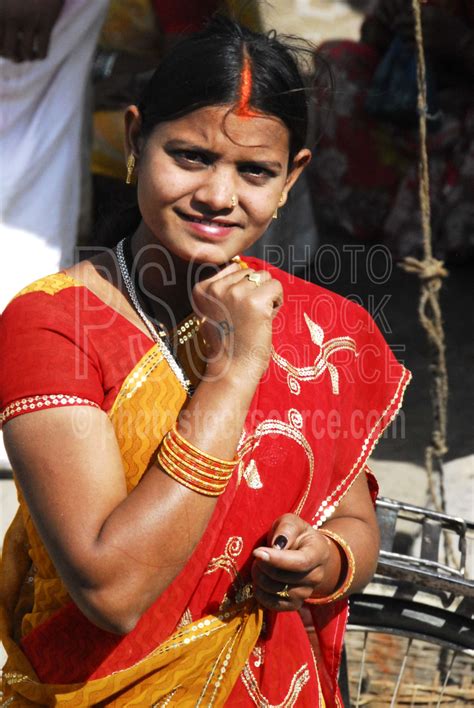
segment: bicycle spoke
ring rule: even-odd
[[[441,704],[442,699],[450,677],[455,659],[457,656],[457,652],[453,651],[451,661],[448,669],[442,686],[441,691],[436,708],[439,708]]]
[[[407,641],[407,645],[405,653],[398,676],[397,681],[392,699],[390,704],[390,708],[394,708],[400,687],[403,676],[411,647],[412,643],[412,639],[410,637]]]
[[[364,630],[364,638],[362,650],[362,654],[360,670],[356,702],[356,708],[360,707],[360,699],[364,672],[365,666],[366,652],[368,637],[368,632]]]

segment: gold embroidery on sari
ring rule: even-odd
[[[168,706],[180,687],[181,686],[178,686],[162,699],[152,705],[152,708],[165,708]]]
[[[300,395],[301,391],[301,387],[299,383],[296,378],[290,374],[288,374],[287,381],[288,386],[291,393],[295,395]]]
[[[263,647],[256,645],[253,650],[252,654],[254,658],[254,665],[257,669],[258,668],[263,665],[264,661],[265,654],[265,650],[264,647]]]
[[[375,434],[381,422],[393,406],[392,413],[386,425],[386,427],[392,422],[398,413],[402,405],[405,390],[411,379],[411,373],[404,369],[396,390],[392,398],[387,406],[371,429],[362,445],[360,453],[350,471],[346,476],[336,487],[333,491],[321,504],[319,508],[313,517],[311,522],[314,527],[318,528],[330,518],[343,498],[348,492],[358,475],[354,473],[360,465],[363,458],[368,458],[372,452],[380,437]]]
[[[300,412],[296,409],[293,408],[288,411],[288,420],[290,425],[295,428],[299,429],[303,429],[303,418]]]
[[[73,395],[63,394],[57,394],[37,395],[15,400],[7,406],[0,415],[0,426],[7,422],[10,418],[20,413],[57,407],[58,408],[66,406],[91,406],[97,408],[101,408],[98,404],[90,400]]]
[[[235,560],[241,553],[243,549],[243,540],[241,537],[233,536],[228,539],[228,540],[223,554],[210,560],[208,567],[204,574],[206,575],[211,574],[220,569],[225,570],[231,577],[234,581],[239,576],[239,572]]]
[[[274,362],[288,374],[287,382],[291,392],[298,395],[300,391],[294,383],[300,381],[313,381],[321,377],[326,370],[329,372],[333,395],[339,395],[339,373],[335,365],[328,360],[332,355],[341,350],[347,350],[355,352],[357,357],[356,345],[355,340],[347,336],[334,338],[324,342],[324,332],[322,328],[310,319],[306,313],[303,314],[310,333],[312,341],[320,348],[320,352],[316,358],[312,366],[302,367],[296,367],[278,353],[272,347],[272,358]]]
[[[177,625],[177,629],[180,629],[193,622],[192,614],[191,613],[188,607],[184,612],[179,621]]]
[[[262,694],[257,681],[251,669],[249,662],[247,661],[241,674],[242,681],[253,702],[260,708],[291,708],[295,705],[302,690],[310,679],[310,672],[306,663],[301,666],[295,673],[291,681],[286,697],[279,704],[273,704]]]
[[[153,371],[163,360],[163,355],[155,344],[151,349],[138,363],[132,371],[126,378],[123,383],[118,395],[115,400],[111,411],[111,415],[122,405],[125,399],[130,399],[144,383],[146,383],[148,377]]]
[[[238,472],[238,482],[240,482],[243,477],[250,489],[259,489],[263,488],[263,484],[261,480],[255,460],[251,459],[245,468],[242,461],[240,462]]]
[[[294,511],[295,514],[300,514],[303,508],[309,493],[313,479],[314,473],[314,455],[311,447],[308,441],[302,432],[298,429],[287,423],[278,420],[268,419],[259,424],[255,430],[255,432],[247,437],[240,448],[239,453],[242,457],[249,452],[254,450],[260,443],[261,438],[268,435],[282,435],[292,440],[302,447],[308,459],[309,467],[308,483],[299,503]]]

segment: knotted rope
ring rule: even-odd
[[[446,441],[447,425],[448,378],[446,364],[445,337],[439,295],[443,280],[448,274],[443,262],[433,257],[432,248],[430,189],[429,167],[427,148],[427,97],[426,70],[421,15],[420,0],[412,0],[417,50],[417,73],[420,151],[419,170],[419,193],[423,242],[423,256],[421,260],[411,257],[406,257],[401,265],[406,272],[417,274],[420,279],[420,298],[418,308],[419,319],[427,335],[432,357],[430,368],[432,375],[431,395],[433,410],[433,429],[431,443],[425,450],[425,459],[429,492],[435,508],[439,511],[445,511],[444,477],[442,459],[448,450]],[[436,462],[439,476],[439,494],[436,489],[433,471]]]

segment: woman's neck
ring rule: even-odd
[[[202,264],[193,264],[183,260],[163,247],[142,223],[132,237],[130,246],[131,256],[131,274],[138,291],[141,300],[147,312],[162,323],[169,331],[193,312],[192,298],[192,289],[197,281],[209,277],[216,272],[217,266],[202,267]]]

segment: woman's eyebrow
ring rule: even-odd
[[[197,144],[183,140],[177,139],[172,139],[165,143],[165,148],[169,150],[170,149],[179,149],[202,153],[204,153],[210,157],[217,158],[218,154],[207,148]]]
[[[253,164],[272,170],[278,171],[282,169],[282,164],[277,161],[269,161],[255,158],[253,159],[243,160],[239,161],[239,164],[244,165],[249,164]]]

